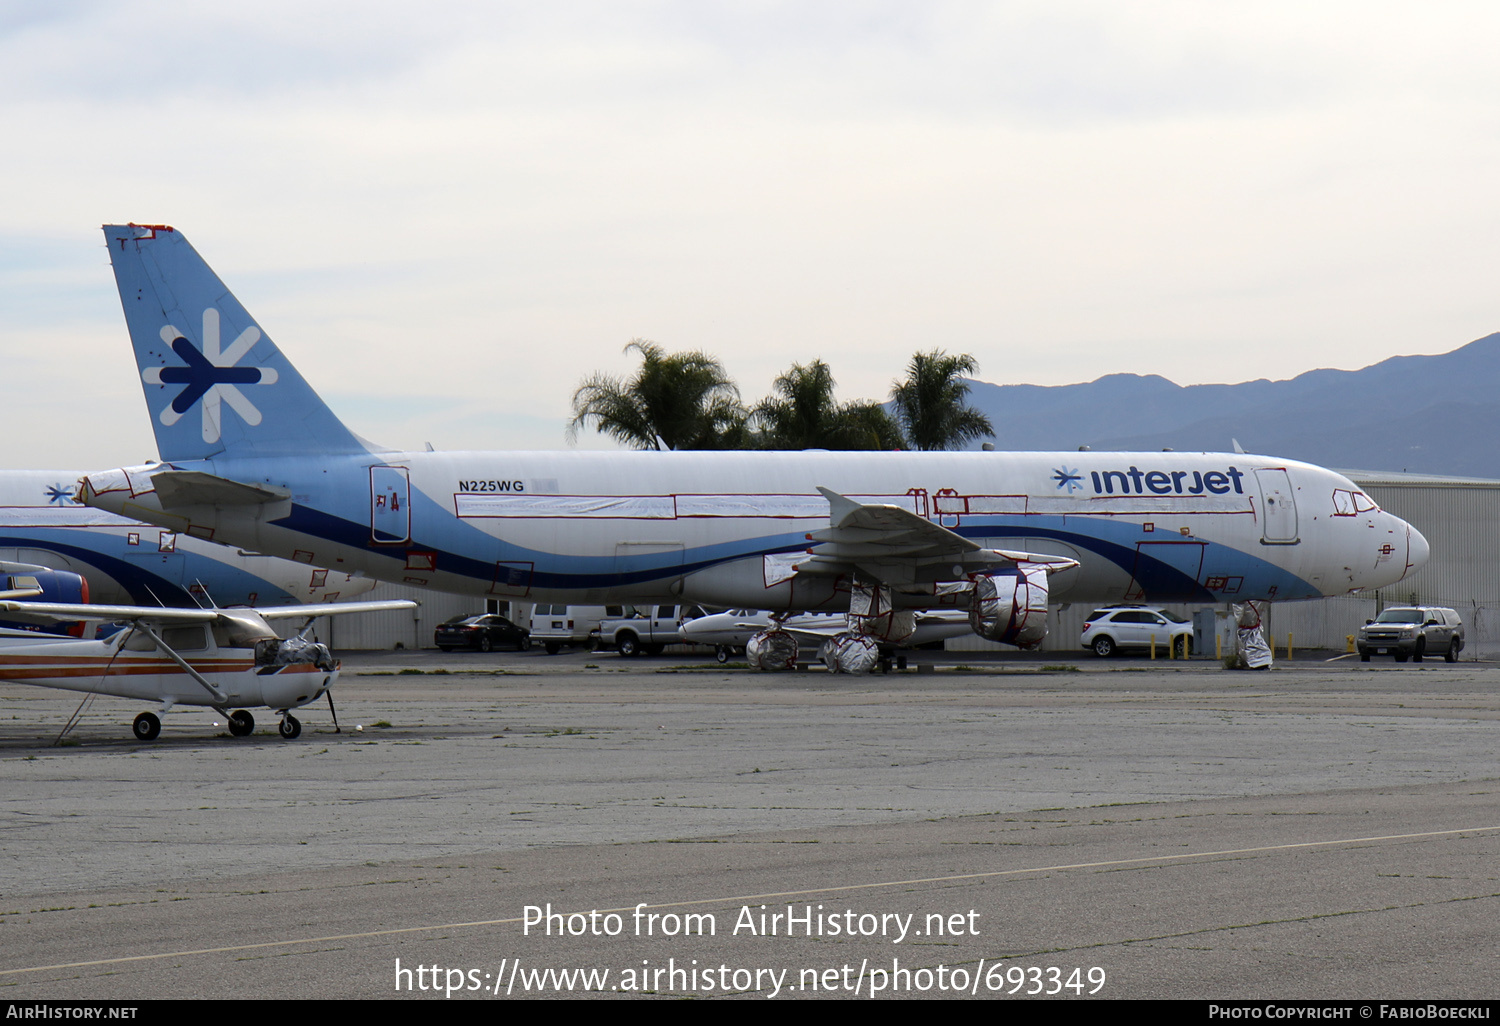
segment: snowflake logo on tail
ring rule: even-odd
[[[160,423],[170,428],[197,403],[202,402],[202,437],[205,442],[217,442],[221,436],[222,405],[227,404],[250,426],[261,423],[261,413],[240,389],[240,385],[273,384],[279,379],[275,368],[235,367],[262,335],[254,325],[246,328],[226,349],[221,349],[219,311],[210,306],[203,311],[202,348],[201,352],[173,325],[165,325],[159,334],[186,366],[146,368],[141,375],[147,384],[181,384],[185,387],[159,414]]]

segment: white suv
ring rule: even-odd
[[[1165,652],[1175,651],[1182,657],[1186,656],[1194,633],[1192,623],[1178,614],[1155,607],[1136,605],[1120,605],[1100,608],[1091,613],[1084,624],[1081,637],[1082,646],[1101,657],[1107,657],[1127,648],[1148,649],[1154,643]]]

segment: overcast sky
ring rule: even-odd
[[[563,448],[571,393],[588,371],[630,372],[623,346],[635,336],[719,356],[752,402],[793,362],[826,359],[845,399],[882,398],[916,349],[973,353],[986,381],[1061,385],[1115,372],[1159,373],[1182,384],[1290,377],[1316,367],[1357,368],[1397,354],[1445,352],[1500,328],[1500,7],[1491,3],[1285,3],[678,2],[83,2],[10,0],[0,6],[0,183],[8,200],[0,250],[0,336],[11,443],[1,466],[91,468],[141,462],[156,455],[99,224],[165,222],[181,230],[353,430],[392,447]]]

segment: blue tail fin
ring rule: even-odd
[[[104,230],[162,461],[248,456],[361,452],[368,448],[339,421],[181,234],[168,226],[106,225]]]

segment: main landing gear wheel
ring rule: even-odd
[[[148,741],[153,740],[159,736],[161,725],[159,718],[155,714],[148,712],[143,712],[137,716],[133,722],[133,731],[136,738],[141,741]]]
[[[727,663],[731,657],[731,650],[729,646],[723,645],[718,645],[715,650],[715,657],[717,662],[721,664]]]
[[[287,714],[282,719],[279,726],[279,733],[285,739],[290,740],[295,739],[300,735],[301,729],[301,724],[294,716]]]
[[[232,736],[239,737],[246,736],[253,732],[255,724],[253,716],[246,710],[240,709],[231,713],[228,718],[228,728]]]

